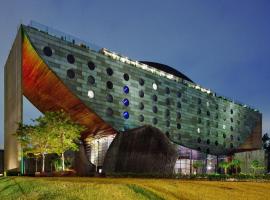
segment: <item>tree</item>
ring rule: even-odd
[[[219,167],[220,167],[224,169],[225,176],[227,173],[228,168],[232,167],[231,166],[231,163],[229,162],[223,161],[219,163]]]
[[[257,160],[253,160],[251,163],[251,167],[253,170],[253,175],[255,175],[257,170],[262,169],[264,169],[264,167],[259,164],[261,163]]]
[[[192,165],[195,170],[196,174],[198,173],[198,169],[202,167],[203,167],[203,162],[198,160],[198,161],[193,162],[193,165]]]
[[[231,167],[232,165],[235,169],[236,171],[236,175],[238,172],[238,168],[240,167],[241,163],[241,161],[237,159],[233,159],[231,162]]]
[[[50,146],[52,139],[49,128],[46,124],[41,121],[42,117],[40,117],[34,120],[33,119],[34,125],[27,125],[20,123],[18,128],[15,134],[21,145],[25,156],[34,155],[37,160],[37,156],[42,156],[42,172],[46,171],[45,170],[45,155],[48,153],[52,153],[51,150]]]
[[[47,112],[44,114],[44,118],[42,120],[50,126],[50,129],[53,136],[52,145],[52,151],[57,154],[61,156],[62,164],[62,169],[64,172],[65,168],[65,159],[64,154],[67,150],[71,150],[75,151],[79,149],[78,148],[77,142],[79,141],[81,135],[80,133],[85,130],[85,127],[75,123],[71,120],[70,116],[66,114],[62,109],[61,111],[53,112]]]
[[[267,164],[267,170],[269,173],[270,167],[270,138],[268,133],[265,133],[262,138],[263,145],[263,149],[264,149],[267,156],[268,163]]]

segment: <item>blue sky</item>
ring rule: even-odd
[[[3,145],[4,85],[4,66],[18,27],[20,23],[28,24],[30,20],[34,20],[101,46],[112,50],[137,60],[148,60],[163,63],[174,67],[188,76],[195,82],[220,94],[227,96],[258,108],[263,114],[263,132],[269,132],[270,126],[270,21],[270,1],[264,0],[172,0],[163,1],[159,0],[126,0],[104,1],[100,0],[94,1],[72,0],[66,1],[42,0],[17,0],[1,0],[0,8],[0,95],[0,146]],[[25,119],[33,118],[38,115],[37,111],[31,107],[29,103],[25,103]]]

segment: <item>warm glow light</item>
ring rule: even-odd
[[[94,98],[94,92],[91,90],[89,90],[88,93],[88,97],[90,98]]]
[[[157,84],[156,83],[152,83],[154,84],[152,85],[154,90],[157,90]]]

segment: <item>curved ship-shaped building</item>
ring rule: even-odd
[[[75,39],[71,39],[62,34],[55,34],[46,29],[36,26],[26,26],[22,25],[18,33],[5,68],[6,101],[5,112],[5,133],[6,169],[18,168],[18,150],[13,146],[17,143],[12,135],[16,129],[16,121],[21,121],[22,99],[22,94],[42,112],[63,109],[70,114],[73,120],[86,126],[87,130],[82,135],[86,145],[89,138],[107,136],[115,133],[149,124],[161,130],[174,143],[209,154],[218,155],[225,155],[237,152],[260,148],[261,128],[261,113],[249,107],[218,95],[214,92],[199,86],[182,73],[168,66],[158,63],[143,61],[135,61],[103,48],[98,50],[84,43],[79,43]]]

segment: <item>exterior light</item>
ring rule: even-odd
[[[155,83],[153,83],[152,86],[154,90],[157,90],[157,84]]]
[[[94,98],[94,92],[91,90],[89,90],[88,93],[88,97],[90,98]]]
[[[197,128],[197,132],[200,133],[200,128]]]

